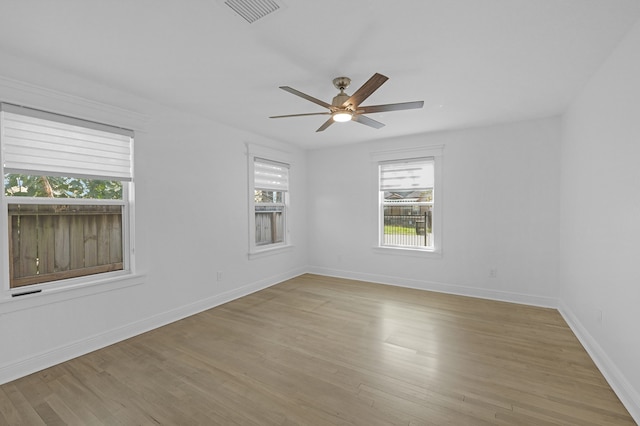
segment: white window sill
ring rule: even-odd
[[[43,287],[37,287],[25,288],[21,292],[19,288],[11,292],[5,292],[0,299],[0,315],[21,310],[32,308],[53,303],[63,302],[71,299],[89,296],[105,292],[112,291],[141,284],[146,281],[146,276],[140,274],[122,273],[105,277],[93,277],[90,281],[85,277],[71,281],[66,285]],[[21,296],[11,296],[22,292],[29,293]]]
[[[404,247],[382,246],[376,246],[372,249],[376,253],[388,255],[404,256],[413,257],[424,258],[439,259],[443,257],[441,251],[430,249],[424,249]]]
[[[249,253],[248,256],[250,260],[278,254],[283,252],[287,252],[293,250],[294,245],[280,245],[272,247],[264,248]]]

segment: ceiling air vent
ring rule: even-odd
[[[232,9],[249,23],[252,23],[277,10],[281,7],[278,4],[271,0],[226,0],[224,3]]]

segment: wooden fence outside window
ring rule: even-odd
[[[119,205],[57,205],[9,204],[9,227],[10,287],[14,288],[34,284],[118,270],[123,270],[123,237],[122,220],[123,208]]]

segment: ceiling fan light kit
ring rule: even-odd
[[[353,114],[350,112],[343,111],[339,111],[334,113],[333,112],[332,119],[336,122],[346,122],[352,120]]]
[[[322,115],[328,115],[332,116],[315,132],[323,131],[335,122],[341,122],[354,121],[378,129],[385,125],[364,115],[364,114],[422,108],[425,101],[419,101],[369,106],[361,106],[360,104],[365,100],[385,82],[389,79],[386,76],[376,73],[351,96],[344,91],[351,84],[351,79],[347,77],[338,77],[333,80],[333,84],[340,92],[335,96],[330,104],[287,86],[280,86],[281,89],[328,109],[329,112],[295,114],[274,116],[268,118],[280,118],[301,116]]]

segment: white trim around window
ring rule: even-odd
[[[144,278],[135,273],[134,249],[133,176],[133,132],[120,127],[101,124],[96,121],[85,120],[15,105],[2,104],[0,115],[0,128],[4,129],[0,143],[3,173],[10,173],[60,176],[65,175],[94,179],[117,180],[122,182],[122,199],[89,199],[30,197],[10,197],[0,194],[0,254],[3,273],[0,277],[0,313],[22,309],[104,291],[108,291],[144,282]],[[24,205],[28,210],[40,205],[47,210],[61,204],[73,208],[87,206],[121,207],[122,225],[122,269],[113,271],[84,274],[61,274],[48,280],[36,280],[18,287],[10,285],[9,272],[9,256],[8,209],[9,205]],[[52,152],[48,157],[35,155],[29,152],[21,152],[30,144],[38,144],[38,150]],[[72,167],[72,160],[86,168],[82,170]],[[66,147],[70,150],[56,157],[55,153]],[[86,164],[96,164],[88,169]],[[114,147],[105,151],[104,146]],[[99,162],[91,162],[99,156]],[[32,134],[41,136],[30,138]],[[82,139],[76,139],[81,133]]]
[[[290,202],[291,196],[291,187],[290,183],[295,174],[292,155],[286,152],[260,145],[247,143],[248,216],[248,255],[249,259],[272,255],[289,250],[293,247],[290,229],[293,218]],[[277,236],[273,241],[257,237],[256,229],[258,212],[260,209],[271,211],[278,218],[277,226],[282,228],[278,229]],[[256,203],[256,190],[262,190],[277,194],[276,200],[266,203]],[[270,174],[268,169],[273,169],[274,176],[264,179],[264,173]],[[276,226],[275,222],[272,226]]]
[[[371,231],[373,249],[375,253],[417,257],[438,258],[442,256],[443,240],[443,220],[442,213],[443,193],[442,170],[444,145],[429,146],[376,152],[371,152],[371,174],[372,190],[375,195],[373,199],[375,204],[370,207],[376,212]],[[427,248],[390,246],[381,244],[381,216],[382,212],[379,194],[380,189],[379,166],[385,163],[416,160],[425,158],[433,159],[434,173],[432,218],[433,234],[433,247]]]

